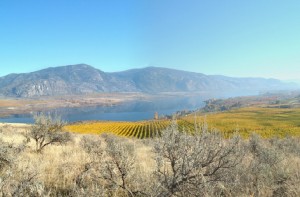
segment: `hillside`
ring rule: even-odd
[[[103,72],[90,66],[83,64],[75,65],[52,68],[49,68],[42,70],[30,73],[20,74],[13,74],[0,78],[0,92],[3,96],[18,97],[52,96],[58,95],[77,94],[85,94],[99,92],[108,92],[119,91],[122,86],[126,87],[127,91],[135,91],[134,87],[126,86],[126,81],[119,81],[110,75]]]
[[[0,78],[0,95],[7,97],[21,97],[26,98],[42,96],[47,96],[70,95],[75,94],[79,95],[103,92],[145,92],[150,93],[173,92],[210,91],[262,91],[269,90],[292,89],[298,87],[294,84],[285,83],[275,79],[251,78],[235,78],[223,76],[208,75],[171,69],[155,67],[149,67],[141,69],[134,69],[120,72],[110,73],[104,72],[85,64],[72,65],[59,67],[53,67],[30,73],[16,74],[11,74]]]

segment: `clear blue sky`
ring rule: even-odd
[[[29,72],[52,66],[57,66],[81,63],[85,63],[106,71],[115,71],[148,66],[158,66],[193,71],[208,74],[219,74],[231,76],[254,76],[271,77],[283,79],[300,79],[300,0],[293,0],[217,0],[134,0],[118,0],[0,0],[0,77],[9,73]]]

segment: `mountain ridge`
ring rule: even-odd
[[[298,86],[286,83],[276,79],[254,78],[241,78],[229,77],[221,75],[206,75],[201,73],[158,67],[150,67],[133,69],[116,72],[105,72],[86,64],[71,65],[56,67],[52,67],[28,73],[12,74],[0,77],[0,96],[28,98],[43,96],[53,96],[75,94],[86,94],[104,92],[141,92],[150,93],[173,92],[213,91],[236,90],[256,90],[254,91],[289,89],[297,88]]]

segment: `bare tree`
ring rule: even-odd
[[[63,126],[64,128],[65,124],[60,118],[52,118],[51,116],[47,116],[42,114],[41,115],[35,116],[35,122],[31,128],[31,129],[28,134],[28,137],[32,138],[35,142],[36,146],[36,150],[37,152],[41,152],[46,146],[53,144],[62,144],[66,143],[71,140],[71,138],[70,133],[66,132],[63,131]]]

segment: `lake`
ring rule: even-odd
[[[202,94],[198,95],[198,94],[184,96],[184,95],[161,97],[151,100],[137,100],[116,105],[112,106],[95,106],[91,107],[69,108],[60,108],[43,112],[49,114],[56,114],[60,116],[64,121],[71,122],[81,121],[96,120],[126,121],[132,121],[149,120],[154,118],[155,111],[160,116],[167,115],[171,115],[178,111],[189,110],[195,110],[205,106],[203,101],[209,98],[226,98],[234,96],[247,95],[251,94],[239,93],[227,93],[229,92],[221,94],[220,93],[214,94]],[[15,123],[34,123],[33,114],[19,114],[4,118],[0,118],[0,122]]]

